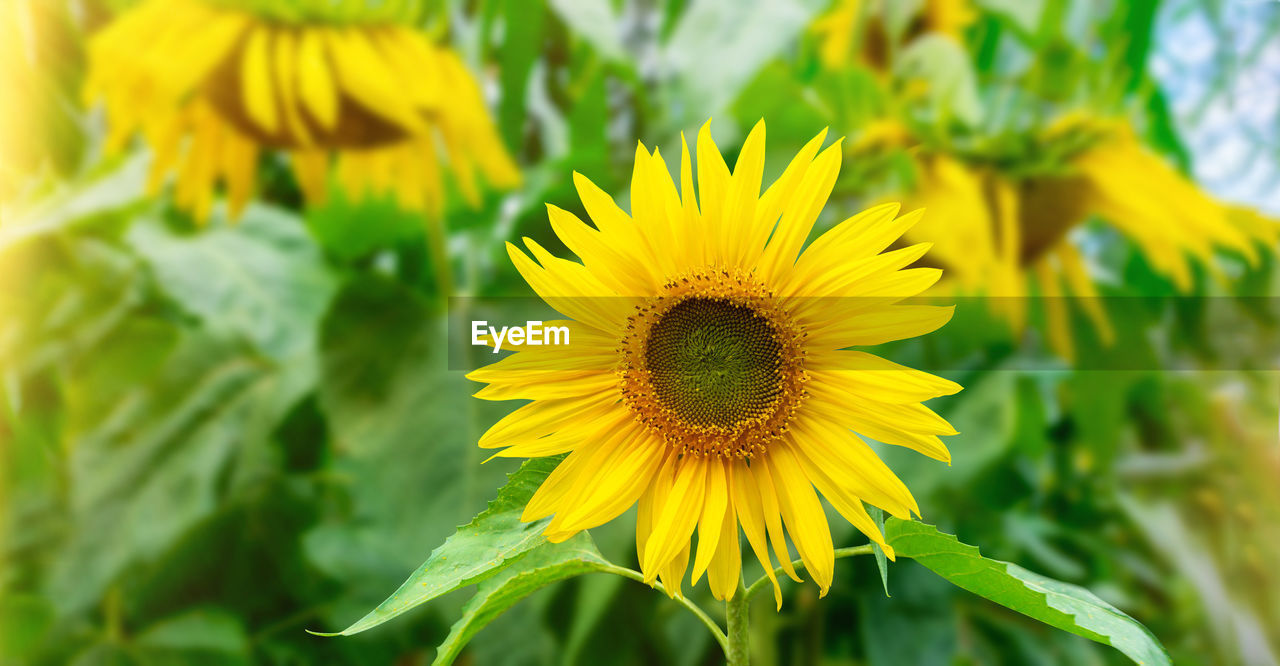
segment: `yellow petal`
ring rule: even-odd
[[[781,610],[782,602],[781,590],[775,574],[772,559],[769,553],[765,523],[759,489],[750,466],[744,462],[735,462],[730,470],[729,482],[735,510],[743,531],[765,574],[772,584],[777,608]]]
[[[242,95],[247,116],[266,134],[273,134],[277,131],[279,124],[273,86],[273,74],[270,55],[272,32],[271,28],[261,27],[252,32],[242,54],[241,71]]]
[[[721,534],[718,536],[716,550],[707,572],[708,582],[714,597],[720,600],[730,600],[737,592],[740,586],[741,570],[741,553],[737,519],[734,505],[731,500],[727,505],[722,520]],[[732,495],[732,489],[727,489],[728,494]],[[726,469],[726,482],[728,479],[728,474]]]
[[[729,503],[727,480],[723,462],[712,461],[708,464],[707,483],[703,509],[698,526],[698,544],[690,583],[696,585],[703,572],[705,572],[717,550],[724,526],[724,516]]]
[[[403,129],[412,133],[426,132],[425,120],[409,105],[401,94],[389,66],[359,29],[334,29],[325,31],[326,42],[343,92],[367,110],[398,125]]]
[[[306,30],[301,33],[298,46],[297,63],[298,92],[310,117],[323,128],[330,131],[336,128],[338,119],[339,105],[338,94],[326,51],[322,33],[317,30]]]
[[[788,530],[806,568],[820,588],[820,596],[825,596],[831,585],[834,574],[834,547],[824,511],[809,479],[789,448],[784,445],[772,448],[763,458],[774,478],[781,512]]]
[[[661,513],[656,516],[654,529],[647,545],[642,567],[646,580],[651,581],[656,577],[660,569],[668,565],[683,548],[687,549],[698,518],[702,512],[708,463],[698,458],[687,458],[677,463],[673,483]]]

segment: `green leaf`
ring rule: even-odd
[[[537,60],[544,35],[545,9],[543,0],[507,0],[503,5],[505,23],[507,27],[500,54],[500,89],[504,91],[498,107],[497,118],[505,146],[514,153],[519,154],[523,143],[527,104],[526,95],[534,65]]]
[[[1116,648],[1135,662],[1147,666],[1171,663],[1168,655],[1154,636],[1144,626],[1084,588],[1044,577],[1011,563],[984,558],[977,548],[960,542],[953,536],[939,532],[934,526],[892,518],[886,524],[886,540],[901,556],[910,557],[957,586],[1054,627]]]
[[[11,659],[18,661],[29,659],[49,633],[55,619],[55,609],[50,601],[40,596],[9,593],[0,599],[0,653]]]
[[[149,262],[160,286],[186,310],[212,324],[237,332],[270,357],[282,360],[314,349],[316,326],[335,292],[335,281],[317,247],[294,213],[254,204],[234,226],[215,219],[211,227],[194,233],[177,233],[153,220],[141,220],[130,230],[128,240]]]
[[[588,534],[584,532],[561,544],[545,543],[525,553],[496,575],[481,583],[475,595],[464,608],[464,616],[454,624],[449,635],[439,647],[432,666],[446,666],[453,663],[461,651],[475,634],[516,603],[545,586],[586,573],[607,571],[612,567],[600,554]]]
[[[324,204],[310,207],[305,213],[305,222],[312,235],[330,256],[343,261],[355,261],[368,256],[381,249],[422,238],[425,230],[421,215],[404,209],[393,196],[364,196],[354,199],[339,187],[331,187]]]
[[[379,625],[419,605],[460,588],[486,580],[500,572],[520,556],[547,542],[542,532],[547,520],[526,523],[519,520],[523,509],[536,490],[559,462],[561,457],[530,459],[515,473],[485,510],[447,539],[394,593],[368,614],[338,634],[320,635],[353,635]]]
[[[982,0],[979,4],[988,11],[1005,17],[1011,22],[1025,35],[1035,35],[1039,30],[1045,9],[1045,0]]]
[[[888,587],[888,566],[887,557],[880,545],[872,542],[873,552],[886,597],[891,597]],[[883,510],[878,507],[867,505],[867,509],[868,513],[875,522],[877,526],[883,534],[885,522]]]
[[[51,565],[45,589],[64,615],[90,607],[111,583],[134,567],[153,562],[200,521],[210,516],[233,489],[239,456],[268,446],[274,425],[314,383],[315,363],[305,358],[281,367],[271,367],[236,343],[204,331],[169,332],[149,319],[137,318],[105,340],[98,354],[69,370],[65,382],[66,422],[69,528],[58,557]],[[145,372],[128,373],[123,387],[115,370],[136,364],[148,366]],[[155,359],[138,348],[153,350]]]

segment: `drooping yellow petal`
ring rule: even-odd
[[[857,435],[818,414],[797,420],[794,426],[798,436],[803,438],[807,445],[800,452],[812,461],[843,487],[899,518],[909,520],[912,513],[918,514],[919,507],[906,486]]]
[[[782,602],[781,588],[775,574],[772,559],[769,553],[766,530],[759,490],[751,469],[746,463],[741,461],[731,465],[729,479],[734,507],[743,531],[765,574],[772,584],[777,608],[781,610]]]
[[[298,45],[295,33],[282,30],[275,33],[274,59],[276,78],[276,89],[279,98],[281,114],[286,128],[292,137],[303,147],[310,146],[312,140],[303,118],[298,97]]]
[[[809,446],[808,442],[787,440],[786,445],[804,470],[805,474],[812,482],[817,489],[845,519],[872,541],[880,545],[890,559],[896,558],[893,549],[887,544],[881,531],[864,507],[861,499],[849,488],[835,481],[831,474],[811,460],[803,451]]]
[[[703,510],[698,523],[698,544],[690,583],[696,585],[701,576],[705,572],[717,550],[718,544],[723,532],[723,517],[729,506],[728,485],[724,464],[719,461],[708,462],[707,481]]]
[[[759,495],[764,523],[774,553],[779,560],[779,565],[787,575],[797,582],[802,582],[792,564],[792,558],[787,544],[786,535],[783,525],[777,488],[769,467],[763,463],[748,467],[755,481],[755,485]]]
[[[590,476],[580,477],[547,529],[549,534],[571,536],[580,530],[592,528],[613,519],[633,505],[649,485],[663,459],[664,443],[651,437],[633,422],[618,427],[606,434],[607,442],[595,452],[591,458],[583,463],[585,468],[595,470]]]
[[[370,112],[394,123],[403,129],[413,134],[425,132],[425,122],[402,97],[385,61],[361,31],[350,29],[330,29],[325,32],[325,43],[331,55],[331,62],[343,92]]]
[[[654,528],[646,548],[645,556],[641,564],[646,580],[651,581],[656,577],[660,569],[668,564],[683,548],[687,548],[697,521],[702,512],[706,486],[708,462],[694,458],[681,460],[675,465],[672,486],[666,499],[661,513],[656,516]]]
[[[734,504],[730,500],[723,515],[721,530],[716,542],[716,549],[707,572],[708,582],[714,597],[720,600],[730,600],[737,592],[741,584],[741,548],[738,532],[738,523]],[[730,477],[726,469],[726,480]],[[733,495],[730,488],[728,494]]]
[[[339,102],[336,84],[330,66],[324,38],[320,32],[313,30],[301,32],[298,45],[297,60],[298,92],[310,117],[327,130],[333,130],[338,123]]]
[[[776,487],[780,510],[788,530],[806,568],[820,588],[820,596],[825,596],[831,585],[834,575],[834,547],[824,511],[808,477],[787,446],[783,445],[772,448],[762,461],[768,465]]]
[[[272,135],[280,126],[273,85],[273,69],[271,56],[272,40],[272,29],[261,27],[254,30],[250,35],[241,59],[241,73],[242,95],[247,116],[265,132]]]

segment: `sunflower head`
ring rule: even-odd
[[[546,536],[555,542],[615,518],[637,503],[637,553],[647,580],[660,579],[674,595],[691,563],[694,584],[705,572],[718,599],[735,595],[740,577],[740,533],[772,580],[775,564],[799,580],[791,563],[793,546],[824,594],[832,580],[835,554],[820,497],[877,543],[885,542],[863,502],[904,518],[919,510],[911,494],[859,435],[950,460],[939,436],[956,432],[920,401],[960,390],[956,384],[850,348],[921,335],[944,324],[951,308],[902,303],[938,280],[938,269],[910,267],[926,252],[927,243],[884,252],[922,216],[919,211],[898,217],[898,205],[883,205],[852,217],[806,243],[839,171],[841,146],[822,148],[825,132],[808,143],[763,195],[764,124],[752,129],[731,172],[705,126],[697,137],[697,170],[685,144],[677,188],[660,153],[638,147],[628,215],[587,178],[574,174],[577,188],[594,227],[556,206],[548,206],[552,228],[582,263],[556,257],[526,238],[532,257],[512,244],[508,250],[518,270],[540,296],[567,317],[572,342],[563,346],[532,346],[468,376],[487,385],[478,398],[531,400],[495,425],[479,440],[482,447],[504,449],[495,455],[523,457],[569,453],[526,506],[525,520],[546,520]]]
[[[764,452],[770,442],[782,436],[804,395],[805,381],[803,331],[763,285],[742,269],[695,272],[672,279],[630,317],[621,345],[620,388],[623,400],[649,431],[687,455],[745,458]]]
[[[467,201],[478,202],[480,177],[497,187],[515,186],[520,177],[490,122],[479,87],[453,50],[433,43],[402,20],[417,11],[417,2],[356,3],[295,0],[285,4],[222,0],[146,0],[93,38],[86,97],[104,100],[110,123],[108,149],[119,150],[132,135],[140,132],[156,153],[152,175],[153,188],[171,171],[178,172],[177,203],[203,220],[207,215],[216,185],[224,184],[234,213],[251,197],[256,163],[263,150],[287,152],[304,195],[313,202],[324,198],[330,162],[336,159],[338,180],[350,196],[394,194],[403,206],[438,213],[443,205],[443,172],[450,172]]]
[[[830,70],[840,70],[855,61],[879,72],[890,69],[891,45],[895,40],[905,44],[925,34],[939,34],[958,41],[962,40],[964,31],[976,20],[977,14],[970,0],[927,0],[918,7],[905,23],[895,26],[889,3],[868,2],[864,0],[838,0],[826,13],[814,20],[809,29],[818,36],[818,56],[823,65]]]
[[[949,154],[944,150],[926,149],[915,152],[917,178],[910,200],[937,213],[909,233],[913,237],[935,241],[934,258],[951,272],[950,286],[969,293],[1003,297],[992,303],[1017,331],[1025,323],[1024,297],[1033,291],[1044,296],[1050,346],[1067,360],[1075,357],[1065,296],[1073,297],[1105,345],[1115,337],[1096,282],[1070,233],[1094,219],[1129,237],[1155,269],[1169,278],[1183,293],[1194,288],[1194,264],[1214,270],[1214,253],[1224,249],[1256,261],[1260,247],[1274,242],[1280,225],[1220,203],[1143,144],[1131,126],[1120,120],[1080,111],[1063,114],[1042,131],[1028,154],[997,159]]]

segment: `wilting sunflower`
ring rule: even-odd
[[[909,447],[938,460],[950,460],[940,436],[956,432],[921,401],[959,391],[957,384],[850,348],[908,338],[931,332],[950,319],[952,308],[900,302],[935,284],[939,269],[908,267],[927,252],[928,243],[883,252],[922,217],[922,210],[898,216],[899,205],[882,205],[847,219],[805,246],[842,162],[838,143],[819,153],[826,132],[811,140],[761,196],[765,130],[761,121],[747,138],[731,174],[705,125],[698,135],[696,176],[685,144],[678,192],[660,154],[638,146],[628,215],[588,179],[575,173],[575,185],[595,228],[562,209],[548,205],[551,228],[584,263],[557,258],[526,237],[530,257],[514,245],[507,246],[514,265],[542,299],[571,320],[555,323],[571,329],[567,346],[532,346],[468,376],[487,385],[478,398],[532,400],[495,424],[479,441],[483,448],[505,447],[500,456],[529,457],[569,453],[526,505],[525,521],[552,517],[545,532],[553,542],[612,520],[638,502],[636,533],[640,565],[647,580],[660,579],[676,595],[693,554],[692,583],[706,573],[715,597],[732,597],[740,578],[739,526],[781,598],[771,557],[795,579],[787,536],[824,594],[833,580],[833,543],[819,495],[869,538],[883,546],[884,538],[863,506],[865,501],[905,520],[919,509],[910,492],[860,436]]]
[[[891,38],[885,14],[890,0],[882,2],[862,0],[837,0],[830,10],[811,23],[810,29],[818,38],[818,56],[825,67],[833,70],[842,69],[854,61],[876,70],[884,70],[889,66]],[[965,29],[974,21],[976,13],[968,0],[926,0],[907,24],[902,27],[902,34],[892,36],[904,43],[924,34],[939,34],[961,41]]]
[[[363,11],[352,3],[333,4],[332,17],[319,9],[282,11],[248,0],[145,0],[92,39],[86,97],[104,100],[110,125],[107,150],[119,150],[138,132],[155,151],[151,187],[158,187],[170,171],[177,171],[176,204],[205,220],[219,182],[225,186],[233,216],[252,196],[258,157],[265,150],[285,151],[307,200],[315,203],[324,197],[330,161],[336,161],[336,178],[350,197],[392,193],[407,208],[438,212],[444,203],[443,169],[451,171],[463,196],[474,203],[479,197],[478,175],[497,188],[515,185],[520,176],[495,133],[476,81],[451,49],[433,43],[403,20],[413,11],[389,12],[375,4]]]
[[[927,207],[934,213],[906,235],[910,238],[927,239],[936,243],[930,258],[948,269],[949,286],[971,293],[999,297],[996,306],[1019,328],[1025,315],[1023,298],[1033,289],[1043,296],[1052,347],[1069,359],[1073,354],[1066,303],[1060,296],[1073,296],[1105,343],[1114,336],[1089,267],[1068,232],[1095,217],[1129,238],[1157,271],[1168,277],[1179,291],[1188,292],[1193,288],[1193,264],[1213,269],[1216,250],[1233,251],[1252,261],[1258,259],[1260,247],[1273,247],[1280,237],[1280,226],[1251,212],[1219,203],[1145,147],[1127,124],[1072,114],[1047,131],[1046,145],[1069,135],[1080,145],[1066,153],[1062,167],[1050,173],[1019,176],[955,156],[924,150],[915,152],[918,176],[914,191],[902,197],[913,204]]]

